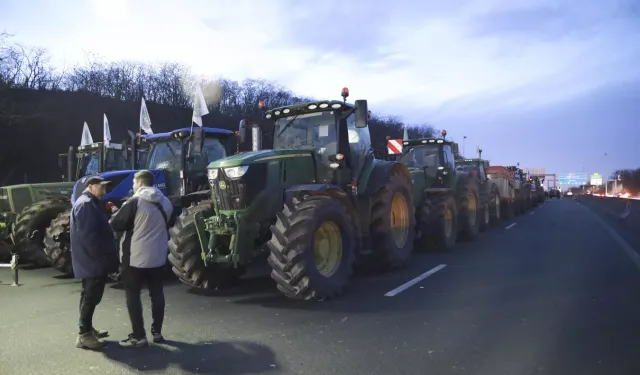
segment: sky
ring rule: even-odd
[[[131,60],[147,62],[176,61],[189,65],[196,74],[234,79],[255,78],[271,79],[301,95],[336,100],[342,87],[350,87],[351,99],[368,99],[371,110],[417,124],[428,123],[447,131],[451,138],[463,143],[466,156],[473,156],[478,144],[493,165],[520,163],[522,167],[543,168],[549,173],[599,173],[606,176],[618,168],[640,168],[640,0],[577,1],[573,0],[421,0],[326,0],[319,3],[290,0],[28,0],[0,0],[0,28],[10,32],[19,43],[48,48],[57,67],[85,62],[89,51],[109,60]]]

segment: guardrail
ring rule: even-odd
[[[594,209],[604,213],[613,218],[622,222],[627,226],[637,230],[640,228],[640,200],[624,198],[592,196],[576,196],[575,198],[582,203]]]
[[[19,281],[19,272],[18,263],[19,255],[13,253],[12,258],[10,263],[2,264],[0,264],[0,268],[9,268],[12,270],[13,282],[10,286],[20,286]]]

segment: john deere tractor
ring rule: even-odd
[[[279,291],[289,298],[304,300],[322,300],[340,295],[348,284],[355,263],[383,268],[399,266],[409,258],[413,248],[414,230],[414,213],[409,169],[401,163],[377,160],[373,156],[368,126],[367,100],[356,100],[354,104],[347,103],[348,91],[345,87],[342,92],[343,101],[317,101],[297,104],[265,111],[265,117],[274,127],[273,149],[240,154],[215,161],[209,165],[210,198],[188,208],[171,230],[169,259],[175,273],[182,282],[192,287],[214,289],[231,285],[252,261],[266,258]]]
[[[71,204],[70,199],[75,181],[86,175],[99,172],[122,168],[128,155],[128,148],[125,141],[121,144],[111,143],[107,148],[102,142],[98,142],[78,147],[76,154],[71,146],[68,153],[60,154],[58,158],[59,167],[64,171],[63,182],[28,184],[0,187],[0,241],[4,244],[5,252],[0,251],[0,257],[7,257],[10,251],[19,254],[24,261],[39,266],[49,266],[48,262],[43,251],[43,239],[47,226],[58,214],[70,208]]]
[[[480,223],[480,200],[479,179],[471,173],[458,168],[454,155],[458,153],[458,144],[446,140],[446,131],[442,130],[443,138],[416,139],[403,141],[402,154],[398,160],[408,167],[413,184],[413,195],[416,208],[419,233],[419,245],[421,250],[431,249],[448,250],[454,246],[459,234],[461,238],[471,239],[478,235]]]
[[[222,141],[234,137],[234,131],[222,129],[196,127],[193,131],[189,128],[178,129],[171,132],[143,135],[130,133],[132,140],[132,160],[126,168],[98,174],[103,178],[111,182],[103,199],[105,206],[120,206],[133,192],[133,176],[140,169],[148,169],[154,174],[156,187],[171,199],[174,206],[174,215],[178,215],[183,208],[210,195],[206,167],[210,162],[227,156],[227,149]],[[70,218],[70,206],[68,206],[51,221],[46,231],[45,250],[50,263],[56,269],[69,275],[73,273],[71,260],[69,228]],[[85,190],[87,178],[82,178],[74,185],[71,199],[74,203],[76,199]]]
[[[459,171],[464,171],[472,174],[477,179],[479,190],[480,230],[485,230],[493,223],[499,222],[501,218],[500,196],[498,187],[487,175],[487,168],[489,168],[489,162],[480,158],[476,158],[470,159],[456,159],[456,169]]]

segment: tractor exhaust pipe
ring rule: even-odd
[[[75,177],[73,173],[74,169],[74,163],[75,157],[74,148],[73,146],[69,146],[67,157],[67,181],[69,182],[73,182],[75,178],[73,177]]]
[[[257,151],[261,150],[262,146],[262,131],[259,125],[258,124],[254,124],[252,128],[252,151]]]

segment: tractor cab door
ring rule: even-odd
[[[348,142],[349,146],[349,168],[351,171],[351,178],[357,181],[366,167],[373,163],[375,158],[372,151],[370,135],[368,126],[360,128],[356,127],[356,113],[354,112],[347,116],[344,122],[339,125],[342,126],[346,125],[347,129]]]
[[[444,185],[454,190],[455,190],[455,186],[452,185],[456,182],[454,177],[456,169],[455,157],[450,145],[442,145],[442,165],[443,171],[446,171],[447,173],[443,178]]]

